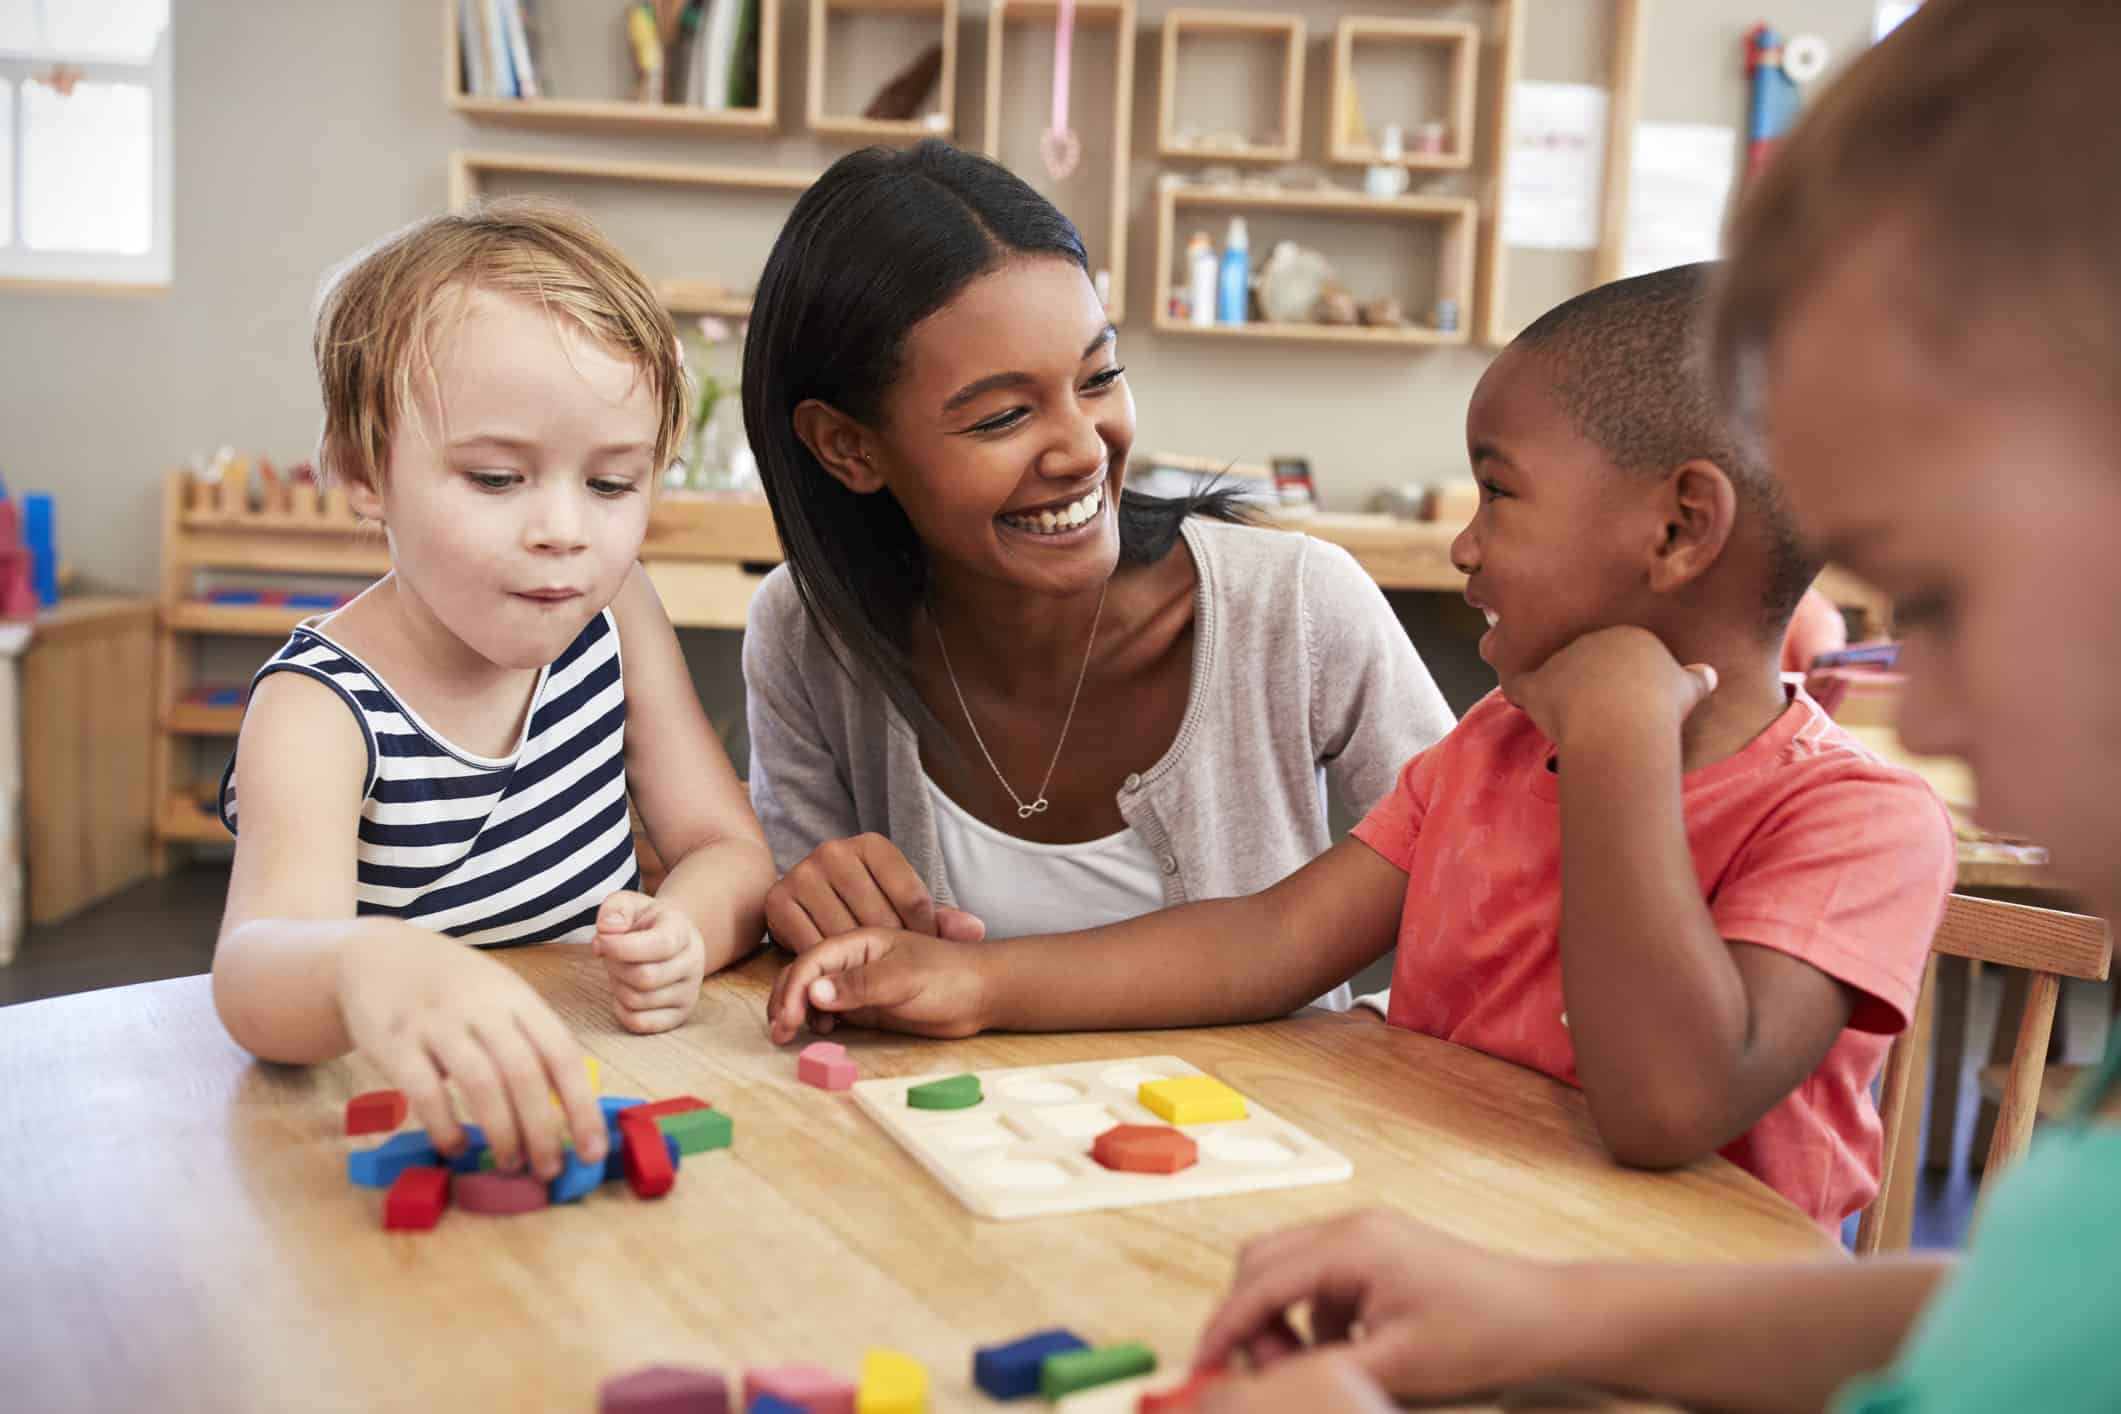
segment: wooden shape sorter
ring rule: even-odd
[[[1245,1119],[1182,1128],[1198,1145],[1198,1162],[1174,1174],[1121,1172],[1104,1168],[1090,1154],[1097,1135],[1120,1124],[1161,1124],[1138,1100],[1142,1083],[1204,1074],[1197,1067],[1169,1055],[979,1071],[983,1099],[969,1108],[939,1112],[908,1106],[906,1092],[936,1075],[858,1081],[852,1092],[858,1104],[971,1211],[986,1218],[1009,1219],[1064,1214],[1345,1180],[1353,1174],[1349,1159],[1253,1101]]]

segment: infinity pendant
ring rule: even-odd
[[[1019,804],[1018,813],[1020,819],[1028,819],[1037,814],[1045,812],[1049,809],[1049,802],[1046,798],[1042,797],[1029,804]]]

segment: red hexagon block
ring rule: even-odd
[[[1092,1147],[1092,1157],[1106,1168],[1129,1172],[1171,1174],[1194,1165],[1198,1158],[1197,1144],[1191,1137],[1174,1128],[1154,1125],[1121,1125],[1099,1134]]]

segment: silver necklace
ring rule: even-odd
[[[999,768],[979,732],[956,676],[939,622],[930,603],[929,614],[950,682],[975,741],[996,777],[1015,804],[1019,819],[1028,819],[1049,809],[1050,805],[1046,792],[1063,749],[1087,672],[1109,585],[1109,578],[1101,591],[1083,661],[1056,747],[1035,799],[1028,804],[1015,792]]]

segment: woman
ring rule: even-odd
[[[755,596],[745,644],[753,798],[785,876],[768,903],[773,936],[797,952],[861,925],[903,927],[967,939],[1096,926],[1183,900],[1252,892],[1282,877],[1329,845],[1325,786],[1358,811],[1385,793],[1401,764],[1449,730],[1452,716],[1379,591],[1343,551],[1309,538],[1241,524],[1227,495],[1161,502],[1125,492],[1135,413],[1113,330],[1092,288],[1081,238],[1064,215],[998,164],[930,141],[909,151],[869,150],[841,159],[799,201],[763,272],[744,358],[744,415],[787,559]]]

